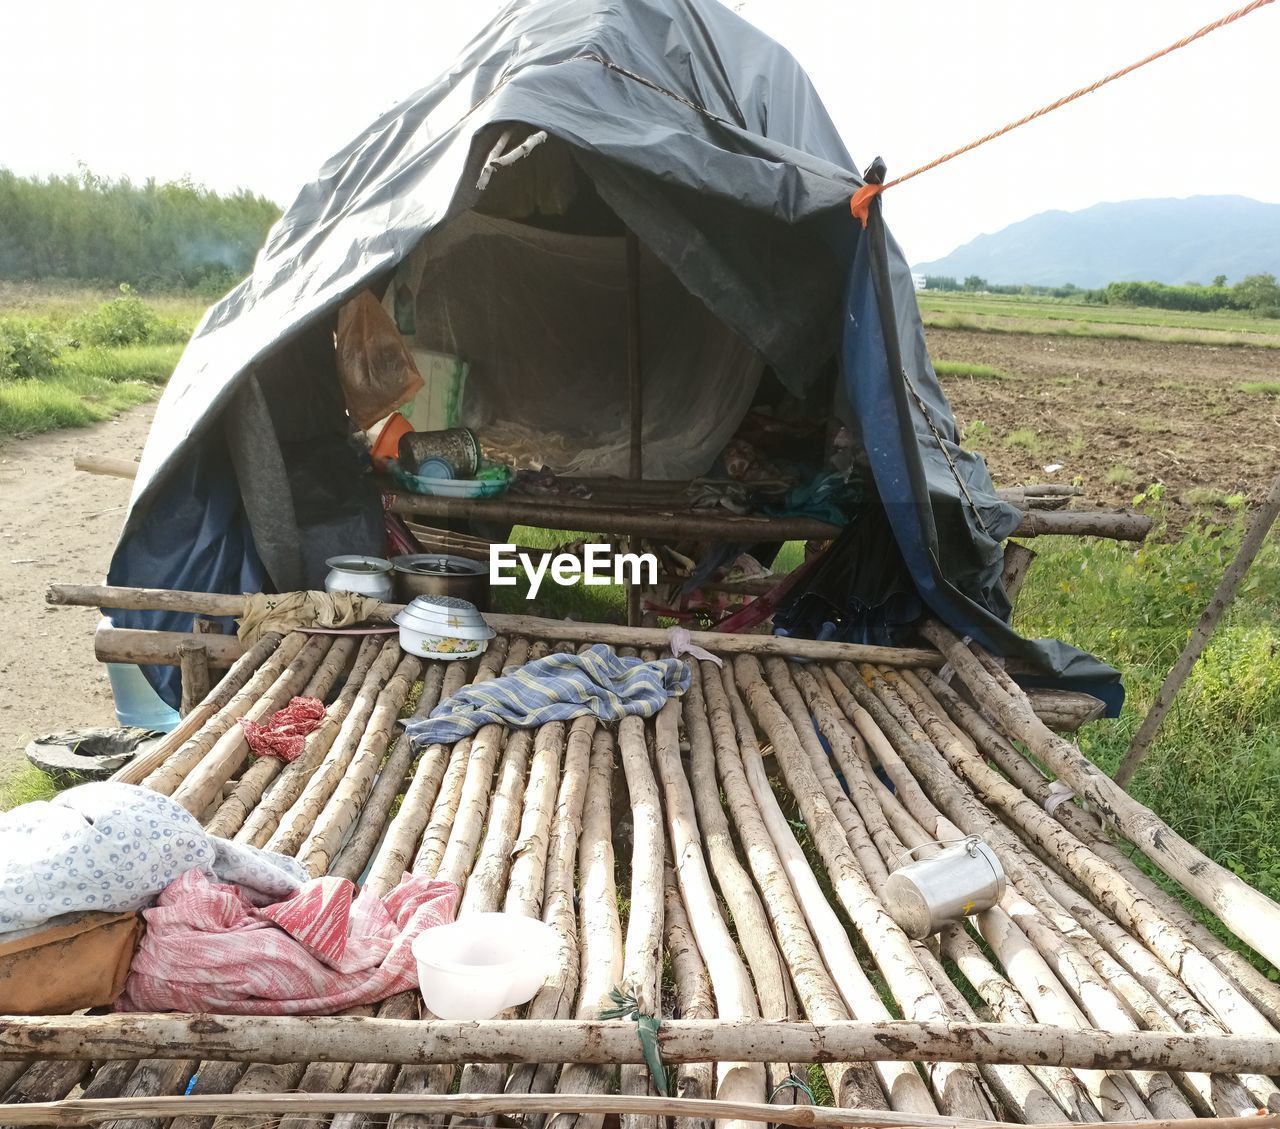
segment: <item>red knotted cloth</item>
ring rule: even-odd
[[[290,763],[302,753],[306,736],[320,726],[326,715],[325,706],[320,699],[308,697],[294,697],[287,706],[276,712],[263,724],[243,718],[238,719],[251,752],[255,756],[273,756]]]

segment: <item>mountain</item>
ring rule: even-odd
[[[1092,289],[1113,281],[1154,281],[1177,284],[1194,281],[1207,284],[1220,273],[1233,283],[1250,274],[1268,273],[1280,276],[1280,206],[1237,196],[1197,196],[1184,199],[1148,199],[1099,204],[1077,212],[1046,211],[991,234],[981,235],[941,259],[913,266],[914,273],[951,276],[960,280],[975,274],[991,283],[1059,286],[1069,283]]]

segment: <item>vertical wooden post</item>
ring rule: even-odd
[[[1235,598],[1238,588],[1280,512],[1280,474],[1272,484],[1268,495],[1261,508],[1256,512],[1234,560],[1227,569],[1214,595],[1202,614],[1186,645],[1164,681],[1148,714],[1134,738],[1113,779],[1122,787],[1126,787],[1151,745],[1178,692],[1205,648],[1217,624]]]
[[[636,234],[628,229],[625,236],[627,292],[627,371],[628,375],[630,440],[629,447],[629,478],[637,481],[643,478],[643,461],[642,442],[643,418],[640,286],[640,245]],[[639,585],[629,583],[627,593],[627,623],[632,626],[640,625],[641,589]],[[632,537],[628,539],[628,551],[638,552],[640,547],[638,538]]]
[[[203,643],[192,640],[185,640],[176,645],[181,676],[181,699],[179,713],[183,718],[208,695],[210,688],[209,656],[207,647]]]
[[[1023,544],[1011,540],[1006,543],[1004,555],[1004,567],[1002,573],[1002,584],[1011,607],[1015,605],[1021,588],[1029,570],[1037,554]]]

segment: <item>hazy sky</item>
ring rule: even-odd
[[[6,5],[0,17],[6,49],[0,73],[0,163],[24,174],[73,171],[79,161],[101,174],[167,179],[187,175],[218,190],[247,186],[286,204],[326,158],[389,106],[435,77],[500,6],[492,0],[338,3],[331,0],[225,0],[213,5],[179,1],[44,0],[38,4]],[[809,72],[860,167],[881,154],[895,176],[1174,40],[1231,10],[1240,0],[755,0],[743,0],[738,11],[788,47]],[[1280,150],[1275,145],[1275,64],[1280,55],[1280,4],[1275,4],[1073,105],[891,192],[884,200],[890,224],[912,262],[938,257],[974,236],[1052,207],[1073,210],[1098,202],[1156,196],[1239,194],[1280,203]]]

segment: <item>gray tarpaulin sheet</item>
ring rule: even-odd
[[[849,154],[804,72],[786,51],[715,0],[543,0],[505,8],[442,77],[392,109],[322,167],[272,230],[249,279],[207,312],[166,389],[142,458],[129,514],[110,571],[112,583],[233,590],[266,561],[246,533],[267,506],[242,502],[251,489],[230,474],[224,415],[245,383],[361,288],[385,281],[431,230],[476,205],[478,172],[506,126],[543,130],[569,153],[601,198],[670,272],[794,391],[803,391],[838,354],[851,404],[877,403],[875,428],[894,427],[898,440],[881,443],[860,419],[879,494],[888,506],[909,507],[913,517],[892,522],[921,595],[953,626],[1008,649],[1017,639],[1003,624],[995,541],[1013,525],[1014,513],[996,499],[981,460],[964,458],[963,473],[988,528],[979,528],[969,507],[955,505],[956,483],[933,432],[954,436],[954,421],[930,366],[903,256],[891,240],[883,243],[893,284],[896,347],[935,423],[927,428],[915,398],[888,394],[900,374],[885,369],[885,344],[850,302],[865,299],[870,272],[866,238],[848,212],[848,199],[861,183]],[[1115,672],[1067,647],[1019,647],[1045,675],[1066,674],[1073,683],[1116,682]],[[116,622],[181,628],[183,617],[119,612]],[[284,458],[264,457],[274,477],[299,474],[283,444]],[[215,551],[220,527],[239,551]],[[262,411],[240,410],[236,419],[262,418]],[[194,560],[187,545],[197,541],[204,548]]]

